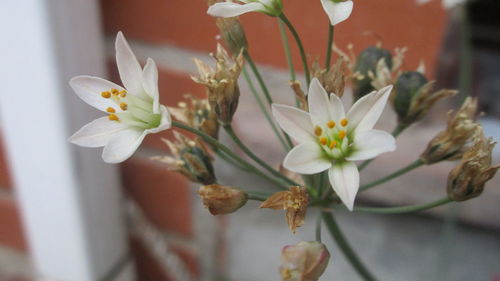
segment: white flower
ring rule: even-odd
[[[329,180],[334,190],[349,210],[353,209],[354,202],[359,186],[359,173],[354,161],[371,159],[383,153],[395,150],[395,139],[390,133],[372,129],[382,113],[393,86],[388,86],[377,92],[373,92],[359,99],[346,114],[341,101],[335,94],[329,95],[315,77],[311,83],[308,96],[309,113],[290,106],[273,104],[272,108],[274,117],[284,131],[299,143],[285,157],[283,165],[287,169],[300,174],[316,174],[328,169]]]
[[[157,68],[153,60],[149,58],[143,70],[121,32],[119,32],[115,41],[116,53],[116,60],[120,76],[125,87],[122,87],[111,82],[97,77],[89,76],[78,76],[71,79],[70,84],[77,95],[88,104],[110,115],[96,119],[83,127],[68,139],[73,143],[87,147],[104,147],[102,158],[106,163],[119,163],[130,157],[137,149],[147,134],[161,131],[171,127],[171,118],[166,108],[159,103],[158,79]]]
[[[326,12],[329,18],[331,25],[335,25],[347,19],[351,15],[353,8],[353,1],[349,0],[346,1],[342,0],[321,0],[321,3],[325,12]]]
[[[233,17],[238,16],[245,13],[252,12],[261,12],[273,16],[278,16],[281,14],[283,6],[281,0],[239,0],[244,4],[240,4],[229,1],[216,3],[209,7],[207,13],[212,16],[221,17]]]

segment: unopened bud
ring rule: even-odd
[[[245,205],[248,199],[248,195],[244,191],[230,187],[214,184],[203,186],[199,188],[199,194],[202,199],[203,203],[208,209],[212,215],[222,215],[229,214],[234,212],[244,205]]]
[[[281,277],[283,281],[317,281],[324,272],[329,262],[330,255],[324,244],[315,241],[311,242],[306,242],[302,241],[295,245],[286,246],[283,248],[281,257],[282,263],[280,270]]]
[[[230,51],[234,55],[238,55],[242,49],[248,49],[248,45],[244,30],[238,18],[236,17],[232,17],[228,18],[216,18],[216,24],[224,41],[225,41]]]
[[[370,46],[361,52],[356,61],[356,64],[354,68],[353,87],[354,96],[355,100],[356,100],[369,93],[374,90],[375,90],[372,84],[372,80],[369,76],[370,72],[376,74],[377,69],[377,65],[380,60],[384,60],[386,65],[390,70],[392,67],[392,55],[388,50],[373,46]]]
[[[276,210],[286,210],[286,217],[289,228],[295,234],[296,228],[304,225],[309,198],[306,188],[295,186],[290,188],[290,190],[278,192],[274,194],[261,204],[260,208],[268,208]]]

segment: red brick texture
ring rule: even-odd
[[[5,147],[1,135],[0,137],[0,188],[10,188],[12,187],[12,183],[9,171],[9,169],[7,161],[7,157],[5,151]]]
[[[23,233],[19,211],[14,201],[10,198],[6,197],[0,197],[0,245],[11,247],[20,250],[25,251],[27,248],[27,246]]]

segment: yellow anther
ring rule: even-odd
[[[343,127],[347,126],[348,122],[349,121],[345,118],[343,119],[342,119],[340,123],[342,127],[343,125]]]
[[[342,130],[340,132],[339,130],[338,136],[340,139],[344,139],[346,135],[346,131]]]
[[[121,109],[125,111],[126,109],[127,111],[128,105],[126,103],[122,102],[123,103],[119,103],[121,104],[119,105]]]
[[[336,147],[337,143],[335,140],[332,140],[330,144],[329,143],[329,148],[332,149]]]
[[[106,111],[109,113],[115,113],[116,111],[114,108],[110,107],[108,107]]]
[[[331,120],[327,122],[327,125],[330,129],[335,127],[335,125],[336,125],[334,121]]]
[[[112,94],[116,96],[117,95],[119,95],[119,91],[117,89],[113,88],[110,90]]]
[[[113,114],[113,113],[109,115],[108,118],[109,120],[114,121],[119,121],[119,117],[115,114]]]
[[[316,126],[314,130],[315,135],[319,137],[320,136],[322,135],[322,128],[318,126]]]
[[[127,91],[125,90],[121,90],[123,91],[119,91],[119,93],[120,97],[126,97],[126,95]]]
[[[109,98],[111,97],[111,93],[108,91],[103,91],[105,92],[101,92],[101,96],[104,98]]]
[[[327,139],[326,137],[321,137],[319,141],[321,145],[326,145],[328,140]]]

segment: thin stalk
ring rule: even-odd
[[[471,30],[470,21],[467,9],[467,5],[465,3],[462,7],[461,32],[460,45],[459,80],[459,84],[460,98],[462,102],[468,96],[470,96],[471,86],[472,57],[473,50],[471,40]]]
[[[433,208],[453,202],[450,198],[446,197],[429,203],[414,205],[398,207],[354,207],[354,211],[361,212],[375,213],[382,214],[400,214],[413,212],[417,212]]]
[[[316,241],[320,242],[321,244],[322,240],[322,237],[321,233],[322,229],[322,214],[321,212],[318,216],[316,223],[315,236]]]
[[[404,174],[421,166],[425,164],[420,158],[412,163],[405,167],[399,170],[380,179],[374,181],[370,183],[364,185],[359,188],[360,192],[376,186],[387,182]]]
[[[262,194],[255,192],[246,192],[249,200],[261,201],[265,201],[269,196],[266,196]]]
[[[290,148],[285,140],[282,135],[280,131],[277,127],[276,124],[271,117],[262,100],[255,88],[255,87],[250,77],[246,68],[243,68],[243,75],[249,86],[250,90],[254,96],[262,113],[263,113],[267,121],[270,125],[273,131],[282,145],[285,149],[287,152]]]
[[[247,169],[253,173],[283,188],[287,189],[289,184],[280,179],[275,178],[268,175],[264,173],[251,164],[240,157],[224,145],[214,138],[205,133],[195,129],[177,121],[173,121],[172,126],[188,131],[199,136],[206,142],[215,147],[216,147],[239,163],[239,164]]]
[[[229,164],[238,168],[239,169],[247,171],[249,171],[248,169],[232,158],[231,158],[224,153],[220,150],[217,149],[216,152],[217,156],[224,161]]]
[[[329,26],[328,33],[328,41],[327,46],[325,63],[325,67],[327,71],[329,70],[331,61],[332,47],[334,36],[334,26],[330,24]]]
[[[281,179],[291,185],[298,185],[297,183],[285,176],[281,174],[281,173],[274,169],[253,153],[239,138],[234,131],[231,125],[225,125],[224,128],[227,133],[230,137],[238,146],[242,151],[254,161],[274,176],[275,176]]]
[[[278,22],[280,33],[282,40],[284,51],[287,63],[289,68],[290,76],[291,80],[294,81],[296,80],[296,75],[290,50],[288,38],[284,26],[283,22],[279,19]]]
[[[376,280],[370,272],[364,265],[349,244],[334,218],[333,214],[326,212],[323,213],[323,218],[328,229],[339,247],[342,251],[344,255],[353,267],[362,278],[366,281],[372,281]]]
[[[287,27],[290,31],[296,42],[300,53],[302,62],[304,69],[307,88],[309,87],[310,81],[310,74],[307,59],[303,45],[299,35],[298,34],[294,27],[285,15],[283,12],[279,17],[281,20]]]

